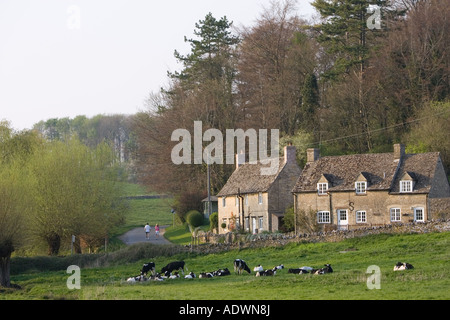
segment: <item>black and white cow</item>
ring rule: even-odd
[[[333,270],[330,264],[325,264],[324,266],[326,267],[315,270],[313,270],[310,272],[317,275],[319,274],[332,273],[333,271]]]
[[[398,262],[394,267],[394,271],[399,271],[403,270],[412,269],[414,268],[411,264],[403,262]]]
[[[145,275],[146,276],[150,270],[153,276],[155,273],[155,263],[153,262],[149,262],[144,264],[141,270],[141,275]]]
[[[303,266],[303,267],[296,269],[290,269],[289,268],[288,273],[301,274],[307,274],[311,272],[313,270],[315,270],[311,267],[309,267]]]
[[[247,271],[250,275],[251,272],[250,269],[247,265],[245,261],[240,259],[236,259],[234,262],[234,271],[238,273],[238,274],[242,274],[243,270]]]
[[[176,270],[180,270],[183,274],[184,276],[184,272],[185,262],[183,261],[178,261],[174,262],[171,262],[161,269],[161,273],[165,273],[167,272],[171,273]]]

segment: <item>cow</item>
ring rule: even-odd
[[[257,278],[259,276],[272,276],[276,274],[277,267],[273,267],[275,268],[263,271],[258,271],[256,274]]]
[[[209,272],[208,272],[202,272],[204,273],[200,273],[199,278],[211,278],[215,276],[211,273]]]
[[[161,269],[161,273],[163,273],[167,272],[171,273],[176,270],[181,270],[181,271],[184,276],[184,272],[185,262],[183,261],[178,261],[174,262],[171,262]]]
[[[320,274],[331,273],[333,272],[333,270],[330,264],[325,264],[324,266],[326,267],[315,270],[311,270],[311,273],[318,275]]]
[[[296,269],[290,269],[289,268],[288,273],[301,274],[307,274],[313,270],[315,270],[311,267],[309,267],[303,266],[303,267]]]
[[[247,271],[250,275],[251,272],[250,269],[247,265],[244,260],[238,259],[237,258],[234,262],[234,271],[238,273],[239,275],[242,274],[243,270]]]
[[[256,272],[260,272],[264,271],[263,267],[261,265],[257,265],[259,266],[254,267],[253,271]]]
[[[141,275],[137,276],[136,276],[128,278],[127,281],[128,283],[143,282],[148,280],[145,276]]]
[[[399,271],[403,270],[412,269],[414,268],[411,264],[402,262],[398,262],[394,267],[393,271]]]
[[[191,272],[183,278],[187,279],[191,279],[196,278],[196,275],[192,272]]]
[[[141,275],[147,275],[150,270],[153,276],[155,273],[155,264],[154,262],[150,262],[148,263],[143,264],[143,266],[141,270]]]

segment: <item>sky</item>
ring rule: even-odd
[[[79,115],[90,117],[100,114],[134,114],[145,109],[145,101],[150,93],[155,93],[168,84],[167,71],[181,70],[173,54],[175,50],[183,54],[189,53],[189,45],[184,42],[184,37],[192,38],[196,22],[203,19],[210,11],[217,20],[224,16],[236,26],[252,26],[265,8],[270,8],[270,0],[230,0],[224,1],[202,0],[166,0],[162,1],[146,0],[0,0],[0,120],[8,120],[12,128],[17,130],[30,129],[37,122],[54,118],[74,118]],[[298,16],[308,19],[314,12],[309,0],[297,0]]]

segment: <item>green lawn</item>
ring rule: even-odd
[[[55,299],[110,300],[114,299],[211,300],[300,300],[305,299],[348,300],[450,300],[450,258],[450,232],[444,233],[400,235],[379,235],[347,240],[338,243],[290,244],[283,247],[236,250],[214,254],[204,255],[192,253],[178,253],[170,257],[150,251],[164,248],[155,248],[148,244],[132,246],[110,255],[108,259],[120,255],[122,260],[107,260],[106,267],[96,267],[96,261],[89,262],[90,267],[81,267],[81,290],[67,290],[66,283],[69,276],[63,266],[58,266],[57,262],[70,257],[52,257],[47,259],[56,259],[51,264],[57,270],[42,272],[39,268],[46,269],[44,262],[40,268],[33,258],[23,258],[12,265],[12,282],[20,285],[22,289],[4,289],[0,299]],[[158,272],[166,263],[183,258],[188,269],[196,273],[228,267],[232,272],[231,276],[208,279],[181,279],[131,284],[126,283],[127,276],[136,275],[144,262],[155,261]],[[251,269],[259,264],[268,269],[283,263],[285,268],[273,277],[255,277],[255,273],[238,276],[233,273],[233,261],[236,257],[246,260]],[[330,263],[335,271],[331,274],[319,275],[296,275],[288,273],[288,268],[297,268],[301,266],[321,267],[324,263]],[[380,266],[381,272],[381,289],[368,290],[367,285],[367,268],[372,265]],[[399,261],[412,263],[415,269],[394,273],[393,266]],[[25,266],[35,265],[37,269],[20,269],[20,265]],[[72,264],[77,262],[67,260],[66,264]]]

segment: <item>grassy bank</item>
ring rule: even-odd
[[[13,289],[2,290],[1,299],[97,299],[101,300],[120,299],[183,299],[210,300],[237,299],[256,300],[339,299],[369,300],[373,299],[392,300],[450,299],[449,287],[450,283],[450,233],[400,235],[379,235],[347,240],[338,243],[290,244],[285,247],[237,250],[226,252],[206,255],[177,251],[178,246],[162,246],[157,248],[147,244],[133,246],[88,262],[81,269],[81,290],[67,290],[66,282],[69,276],[66,272],[65,265],[59,265],[55,262],[66,258],[47,258],[56,260],[50,263],[62,269],[51,271],[43,265],[41,269],[20,268],[19,265],[33,265],[36,258],[24,258],[20,261],[13,261],[12,270],[12,282],[21,286],[21,290]],[[196,273],[215,270],[226,267],[233,271],[232,261],[237,258],[245,259],[251,268],[259,264],[266,268],[271,268],[282,263],[286,267],[273,277],[255,277],[255,274],[234,275],[209,279],[181,279],[131,284],[125,283],[128,277],[139,273],[140,268],[144,262],[154,261],[158,270],[170,261],[183,259],[188,269]],[[319,276],[288,274],[288,269],[303,266],[320,267],[329,262],[334,269],[333,273]],[[381,290],[371,290],[367,289],[367,268],[372,265],[380,266],[381,273]],[[398,260],[411,263],[415,268],[411,270],[400,272],[393,272],[393,267]],[[76,263],[76,261],[66,261],[66,263]]]

